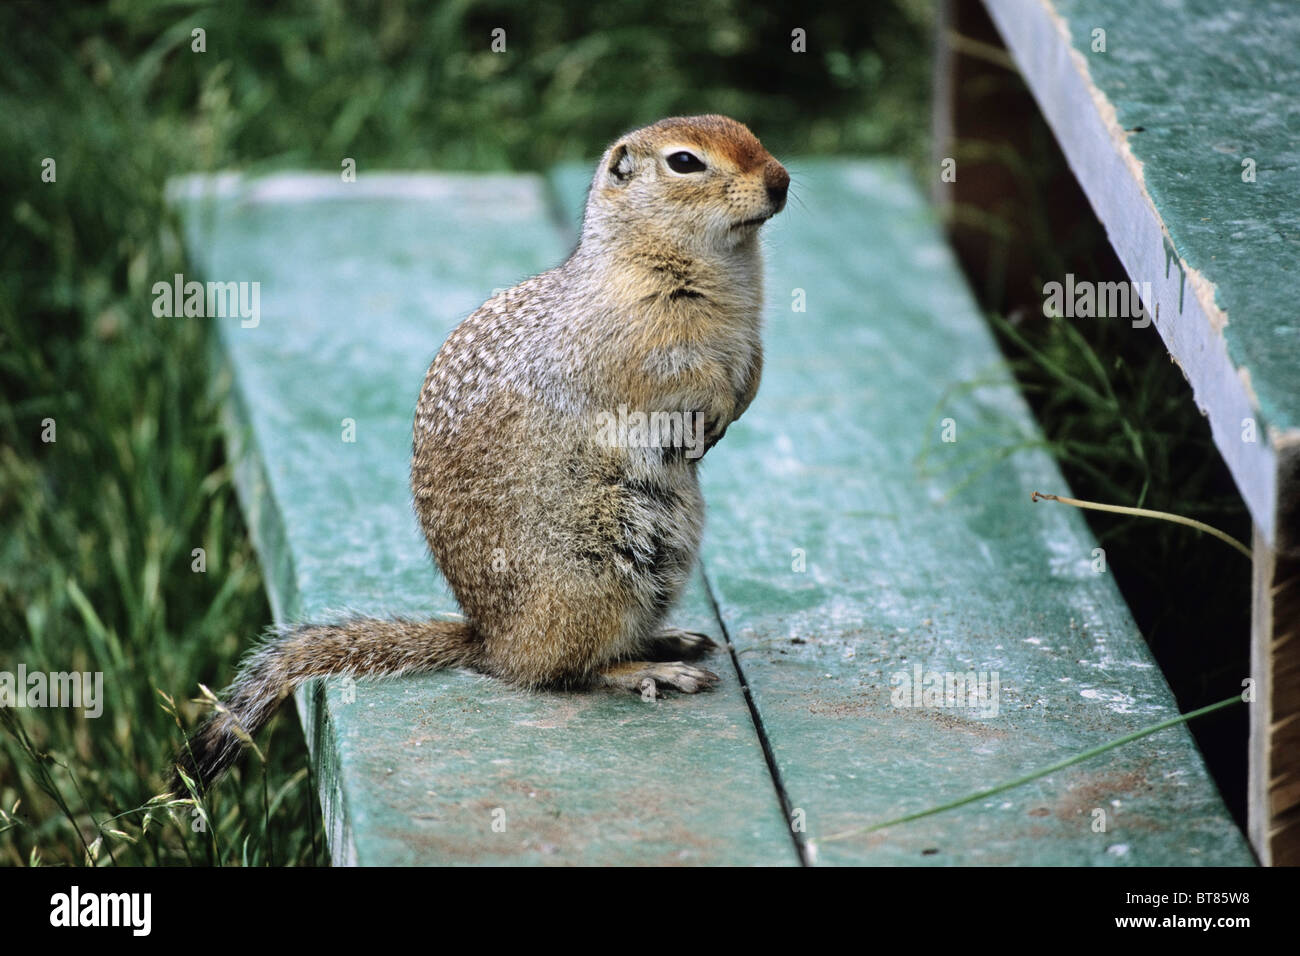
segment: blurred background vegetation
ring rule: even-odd
[[[194,722],[197,682],[223,687],[243,649],[270,620],[256,562],[232,489],[217,422],[222,383],[211,381],[206,326],[152,318],[150,285],[186,268],[178,230],[163,201],[163,183],[174,174],[232,168],[305,167],[337,171],[342,156],[356,157],[359,168],[543,169],[558,161],[590,159],[617,133],[663,115],[708,111],[743,117],[777,155],[886,153],[904,158],[927,185],[932,4],[925,0],[789,5],[768,0],[629,0],[615,4],[396,0],[190,3],[117,0],[107,3],[11,2],[0,8],[0,391],[0,669],[103,671],[105,716],[89,722],[73,711],[0,711],[0,863],[128,863],[313,864],[327,861],[297,718],[287,712],[259,742],[266,760],[251,760],[211,799],[207,820],[144,811],[180,738],[178,720]],[[1212,521],[1241,516],[1179,377],[1157,343],[1104,340],[1113,324],[1097,323],[1084,334],[1104,337],[1085,348],[1057,322],[997,326],[1079,494],[1181,510]],[[1179,637],[1214,590],[1215,547],[1198,558],[1186,535],[1113,520],[1094,526],[1133,566],[1121,582],[1145,632]],[[1040,216],[1044,277],[1060,276],[1046,202]],[[1192,698],[1207,692],[1209,647],[1185,667]],[[1042,167],[1030,156],[1023,169],[1026,202],[1036,202]],[[1107,387],[1061,389],[1061,376],[1097,382],[1096,348]],[[807,30],[809,53],[786,56],[794,26]],[[195,541],[207,548],[207,572],[190,571]],[[490,33],[505,28],[508,56],[490,53]],[[57,183],[40,181],[45,157],[57,161]],[[44,419],[56,420],[57,442],[40,440]],[[191,51],[194,28],[206,30],[206,53]]]

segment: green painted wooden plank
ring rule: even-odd
[[[407,478],[414,404],[427,364],[450,329],[493,291],[558,262],[566,252],[561,230],[549,219],[539,178],[524,176],[370,176],[346,185],[329,176],[281,175],[246,182],[232,177],[181,181],[172,189],[204,280],[260,283],[261,321],[246,329],[238,319],[218,319],[221,348],[236,385],[228,416],[240,492],[264,566],[276,620],[320,620],[344,614],[423,615],[455,609],[426,551],[411,509]],[[334,861],[367,864],[464,863],[793,863],[798,860],[734,672],[724,654],[712,660],[724,683],[711,694],[649,702],[627,694],[528,694],[465,672],[305,688],[297,701],[313,749]],[[698,584],[677,612],[677,623],[720,636],[708,599]],[[344,442],[344,419],[355,421],[355,442]]]
[[[1180,255],[1214,284],[1214,298],[1229,320],[1223,334],[1234,362],[1247,371],[1265,424],[1281,430],[1300,431],[1300,277],[1300,101],[1300,6],[1290,0],[1260,0],[1226,5],[1216,0],[1178,0],[1162,3],[1158,16],[1141,4],[1111,0],[1053,0],[1058,13],[1065,19],[1073,45],[1085,58],[1093,80],[1114,106],[1120,127],[1134,132],[1126,142],[1142,166],[1142,178]],[[1093,29],[1106,29],[1106,52],[1091,53]],[[1254,159],[1255,182],[1243,181],[1243,159]]]
[[[1106,0],[984,0],[1131,279],[1146,287],[1146,304],[1167,347],[1182,368],[1252,516],[1271,546],[1286,551],[1296,549],[1293,528],[1300,524],[1300,323],[1295,308],[1300,282],[1294,266],[1300,252],[1300,150],[1294,133],[1300,117],[1295,91],[1300,81],[1300,9],[1286,0],[1260,0],[1228,6],[1209,0],[1167,0],[1155,11],[1148,5]]]
[[[1109,575],[1092,571],[1094,541],[1077,511],[1029,502],[1030,491],[1066,488],[1052,459],[1031,447],[1042,436],[1001,366],[999,354],[918,192],[893,163],[791,162],[798,199],[764,230],[768,256],[767,364],[757,400],[700,467],[710,511],[703,563],[767,732],[792,807],[804,812],[810,853],[818,862],[882,864],[1244,864],[1252,856],[1224,808],[1186,728],[1176,728],[984,802],[865,836],[832,839],[850,829],[896,818],[999,784],[1176,714],[1174,703]],[[981,717],[981,708],[893,706],[894,678],[920,664],[924,672],[998,672],[998,715]],[[580,198],[580,180],[572,173],[553,182],[572,210]],[[1107,832],[1093,832],[1094,809],[1107,813]],[[956,442],[942,442],[944,419],[952,419]]]

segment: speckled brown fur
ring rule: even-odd
[[[669,118],[621,137],[603,155],[589,191],[580,244],[565,264],[494,296],[452,331],[429,368],[416,408],[411,475],[415,509],[432,552],[465,614],[464,622],[353,622],[291,629],[250,657],[217,713],[193,739],[180,765],[200,787],[208,785],[239,753],[239,727],[251,735],[302,680],[332,674],[393,674],[464,665],[528,688],[603,685],[655,693],[662,684],[691,693],[716,683],[716,675],[671,658],[697,655],[713,646],[704,636],[662,627],[694,567],[705,517],[696,463],[752,401],[761,375],[761,264],[757,228],[784,206],[789,177],[746,127],[723,116]],[[608,442],[597,422],[621,409],[702,417],[704,446],[691,448]],[[679,172],[681,150],[693,154],[707,168]]]

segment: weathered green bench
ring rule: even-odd
[[[336,863],[675,864],[1243,864],[1252,860],[1181,724],[992,797],[868,833],[864,829],[992,787],[1176,715],[1173,699],[1107,573],[1093,572],[1093,541],[1076,511],[1031,505],[1030,490],[1065,488],[1055,464],[1033,444],[1039,435],[926,207],[900,166],[885,162],[792,162],[799,201],[768,227],[767,367],[757,401],[701,466],[709,514],[701,573],[674,618],[726,644],[710,665],[724,677],[714,693],[651,702],[617,693],[524,693],[466,672],[394,680],[320,683],[298,695]],[[174,188],[202,279],[261,282],[260,323],[219,320],[222,357],[235,377],[229,427],[240,487],[277,620],[315,620],[339,613],[430,614],[455,610],[418,533],[406,489],[411,415],[425,367],[449,330],[494,290],[560,261],[572,244],[587,171],[564,169],[552,176],[362,175],[355,184],[315,175],[187,180]],[[903,684],[918,674],[997,676],[997,693],[975,706],[946,706]]]
[[[1171,355],[1182,368],[1255,524],[1251,678],[1257,695],[1250,712],[1249,834],[1261,862],[1300,864],[1300,319],[1296,314],[1300,293],[1300,99],[1300,7],[1286,0],[1225,4],[1212,0],[1183,0],[1155,5],[1115,0],[984,0],[984,4],[1132,281],[1150,285],[1146,306]],[[960,18],[970,18],[970,8],[954,7]],[[950,116],[938,128],[953,128]]]

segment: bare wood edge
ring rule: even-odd
[[[1273,674],[1271,649],[1272,617],[1271,584],[1274,572],[1275,555],[1257,526],[1253,536],[1252,615],[1250,662],[1255,698],[1250,707],[1248,753],[1247,808],[1247,831],[1249,839],[1263,866],[1274,865],[1269,829],[1268,799],[1270,768],[1270,726],[1273,700],[1272,685]]]
[[[1256,699],[1251,708],[1250,733],[1250,766],[1248,786],[1248,835],[1264,865],[1300,865],[1300,733],[1300,595],[1300,560],[1279,555],[1256,532],[1253,594],[1252,675],[1255,679]]]
[[[1282,493],[1277,521],[1279,540],[1273,548],[1256,531],[1253,562],[1251,667],[1258,694],[1251,708],[1248,792],[1248,835],[1264,865],[1300,866],[1300,539],[1300,501],[1300,445],[1284,446],[1278,480]]]

